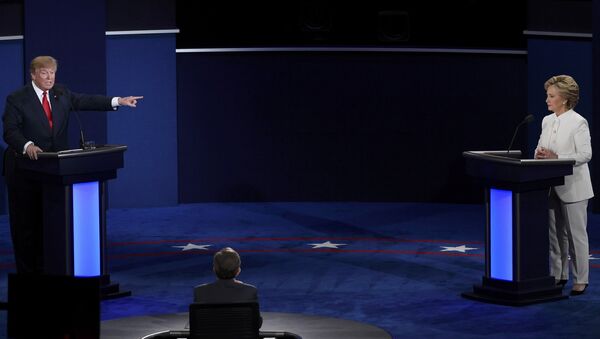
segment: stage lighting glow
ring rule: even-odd
[[[79,277],[100,276],[100,225],[99,182],[88,182],[73,184],[73,210],[74,266],[74,275]]]
[[[512,227],[513,221],[513,199],[511,191],[495,189],[490,189],[490,270],[491,278],[513,281],[513,231]]]

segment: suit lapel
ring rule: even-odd
[[[36,93],[31,84],[29,84],[29,100],[27,101],[30,105],[30,111],[33,112],[33,118],[42,126],[43,126],[45,131],[50,131],[50,126],[42,105]]]
[[[50,92],[50,101],[52,109],[53,131],[54,136],[63,128],[63,124],[65,120],[67,113],[64,108],[64,104],[63,101],[67,99],[63,96],[56,97],[53,88]]]

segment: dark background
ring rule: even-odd
[[[592,0],[527,0],[527,25],[529,30],[540,31],[565,32],[582,33],[592,33]]]
[[[465,176],[461,152],[465,150],[502,149],[508,147],[514,128],[524,116],[524,110],[510,107],[526,107],[526,69],[523,56],[367,53],[243,53],[222,55],[183,53],[178,56],[178,88],[194,85],[196,92],[178,95],[179,177],[179,192],[181,201],[296,201],[331,200],[346,201],[441,201],[464,202],[478,200],[482,195],[479,188],[469,184]],[[514,148],[523,149],[526,133],[524,129]]]
[[[526,56],[436,53],[370,52],[369,47],[469,48],[482,49],[525,49],[526,2],[474,1],[433,2],[429,1],[315,2],[303,1],[230,4],[177,1],[177,48],[227,47],[307,47],[306,52],[222,53],[178,53],[179,194],[181,202],[212,201],[394,201],[479,202],[483,196],[480,188],[464,175],[462,150],[506,149],[516,125],[526,114]],[[314,52],[309,48],[314,47],[358,47],[362,52]],[[526,130],[522,130],[514,148],[526,150]],[[195,92],[181,91],[195,87]]]
[[[482,202],[481,188],[464,175],[463,150],[506,149],[515,126],[530,112],[538,119],[520,132],[514,147],[530,156],[544,111],[543,79],[558,73],[576,74],[586,92],[591,89],[591,69],[578,59],[592,49],[590,41],[580,37],[567,42],[553,37],[530,38],[523,31],[592,33],[592,1],[565,0],[493,1],[374,1],[354,3],[335,1],[270,1],[234,3],[170,0],[107,0],[100,19],[90,14],[73,22],[87,28],[86,21],[94,22],[94,31],[104,26],[107,31],[181,29],[176,36],[176,54],[177,156],[176,174],[159,179],[177,183],[178,202],[225,201],[387,201]],[[65,31],[67,47],[56,47],[75,72],[68,83],[87,90],[85,70],[90,61],[105,63],[100,41],[88,41],[88,60],[78,57],[77,32]],[[0,36],[23,35],[22,1],[0,0]],[[101,142],[107,133],[106,121],[92,122],[85,127]],[[581,113],[592,123],[591,97],[587,92],[580,103]],[[24,64],[40,45],[26,38]],[[127,134],[144,145],[147,136],[133,128]],[[204,49],[197,53],[186,53],[180,49],[228,47],[220,52]],[[304,47],[304,51],[282,52],[278,47]],[[251,52],[242,47],[276,48]],[[94,83],[102,85],[102,66]],[[42,21],[26,27],[44,27]],[[561,50],[558,58],[552,52],[555,47]],[[125,185],[135,192],[135,182]]]
[[[177,4],[177,25],[181,31],[178,37],[178,48],[218,47],[304,45],[349,45],[471,47],[525,48],[525,41],[522,34],[526,22],[527,3],[523,1],[388,1],[363,1],[355,2],[333,1],[268,1],[235,3],[219,2],[198,2],[179,0]]]
[[[542,30],[558,32],[591,32],[591,1],[375,1],[355,3],[306,1],[246,3],[241,4],[177,2],[177,48],[306,47],[305,52],[219,53],[178,53],[179,197],[182,202],[209,201],[298,201],[312,200],[482,202],[481,188],[464,175],[463,150],[506,149],[517,124],[529,113],[534,113],[539,120],[521,130],[513,148],[523,150],[527,158],[535,145],[527,140],[527,135],[539,135],[539,123],[545,114],[543,90],[529,93],[527,55],[471,53],[406,53],[401,48],[507,50],[528,51],[525,30]],[[309,47],[358,47],[360,52],[316,52]],[[535,95],[542,106],[540,111],[528,112],[528,95]],[[390,47],[389,52],[369,52],[369,47]],[[181,91],[195,87],[195,92]]]

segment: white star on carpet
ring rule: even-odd
[[[474,248],[466,247],[466,245],[462,245],[460,246],[453,247],[439,246],[443,248],[441,251],[454,251],[464,253],[469,250],[475,250],[479,248]]]
[[[208,247],[213,246],[211,245],[198,245],[190,243],[186,244],[188,245],[182,246],[173,246],[171,247],[177,248],[181,248],[182,251],[195,250],[208,250],[207,246]]]
[[[330,248],[337,249],[339,245],[340,246],[348,245],[346,244],[342,244],[332,243],[329,241],[327,241],[322,243],[318,243],[308,244],[309,245],[314,247],[312,247],[313,249],[320,248]]]

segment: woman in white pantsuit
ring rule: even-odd
[[[550,252],[550,273],[555,277],[557,284],[564,286],[568,282],[569,272],[569,256],[571,260],[571,267],[573,278],[573,285],[570,295],[578,295],[583,294],[588,285],[589,265],[589,248],[587,230],[587,210],[588,200],[593,197],[593,193],[588,165],[592,155],[590,131],[586,119],[573,110],[579,99],[579,87],[573,78],[567,75],[558,75],[550,78],[544,84],[547,94],[546,102],[552,114],[545,116],[542,122],[542,130],[535,153],[535,159],[545,159],[570,158],[575,160],[573,174],[565,177],[564,185],[552,187],[549,196],[549,230]]]

